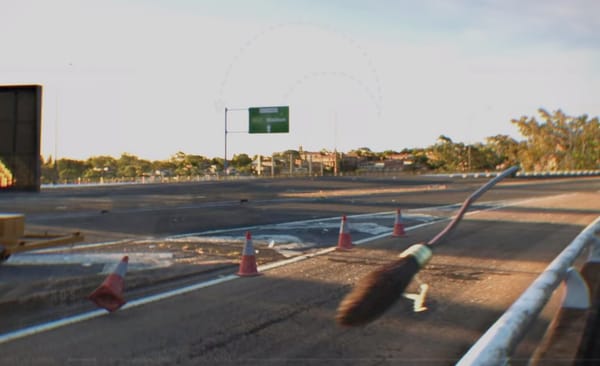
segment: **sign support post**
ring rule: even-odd
[[[224,163],[223,161],[225,175],[226,174],[227,175],[228,162],[227,141],[228,133],[237,133],[246,132],[244,131],[228,131],[227,122],[227,115],[228,111],[246,111],[249,109],[247,108],[229,108],[225,107],[224,118]]]
[[[276,107],[263,107],[241,108],[224,108],[224,162],[223,160],[224,171],[227,176],[228,172],[228,140],[227,142],[228,133],[248,133],[252,134],[257,133],[289,133],[289,106],[278,106]],[[227,119],[229,111],[249,111],[249,126],[248,131],[228,131],[228,121]],[[272,174],[274,168],[272,164]]]

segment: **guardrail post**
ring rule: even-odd
[[[600,230],[600,215],[582,231],[550,264],[544,271],[511,306],[479,339],[459,361],[456,365],[465,366],[480,366],[505,365],[517,344],[522,340],[524,335],[547,302],[558,285],[568,277],[567,272],[572,266],[577,257],[592,243],[597,249]],[[597,309],[600,305],[600,262],[587,261],[581,270],[582,276],[589,285],[592,302],[591,309],[576,309],[562,308],[559,315],[553,321],[552,327],[565,324],[574,325],[573,319],[578,319],[574,322],[583,322],[584,333],[581,337],[581,326],[576,342],[570,341],[561,346],[563,350],[567,347],[568,353],[571,360],[600,360],[600,347],[595,347],[595,342],[600,336],[600,314]],[[537,357],[532,360],[532,364],[545,360],[552,359],[546,351],[547,347],[535,352]],[[561,338],[569,340],[574,328],[565,330],[555,329],[554,333],[561,331],[566,337]],[[543,342],[550,342],[549,338],[545,338]],[[552,337],[560,341],[561,337]]]
[[[589,247],[590,249],[588,257],[587,262],[598,263],[600,263],[600,232],[596,231],[595,233],[594,231],[594,237],[593,241],[590,245]]]
[[[531,366],[543,365],[553,360],[575,360],[582,340],[588,317],[588,310],[591,304],[590,299],[590,292],[586,281],[574,267],[570,267],[567,271],[564,281],[565,289],[561,307],[556,314],[548,328],[543,339],[533,355],[529,364]]]
[[[596,360],[600,359],[600,350],[597,346],[597,341],[600,337],[600,253],[600,231],[594,231],[593,242],[589,245],[590,251],[588,258],[581,271],[582,275],[586,280],[590,287],[591,303],[591,307],[588,312],[587,321],[586,325],[576,358],[578,360]]]
[[[590,297],[590,292],[587,283],[578,271],[574,267],[570,267],[567,271],[566,277],[564,281],[566,286],[566,290],[562,304],[562,308],[587,310],[591,306]]]

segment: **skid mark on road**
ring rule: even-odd
[[[223,339],[219,340],[211,340],[205,344],[192,345],[193,350],[189,354],[190,359],[201,357],[207,353],[225,347],[229,344],[248,336],[255,334],[269,327],[276,325],[296,316],[312,309],[315,307],[319,307],[331,301],[339,299],[343,293],[347,291],[347,286],[341,286],[335,291],[329,292],[328,296],[311,301],[306,301],[298,304],[294,307],[289,307],[280,311],[277,315],[252,326],[246,329],[240,329],[233,332]]]

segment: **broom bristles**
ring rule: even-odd
[[[399,299],[414,276],[419,270],[421,266],[416,258],[412,254],[380,267],[362,279],[348,295],[343,299],[338,308],[336,319],[340,325],[349,326],[357,326],[366,324],[374,320],[380,316],[392,305]]]

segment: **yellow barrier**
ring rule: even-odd
[[[48,233],[34,234],[26,234],[24,225],[25,219],[24,214],[14,214],[0,213],[0,261],[7,259],[10,255],[15,253],[73,243],[84,241],[84,236],[78,232],[70,234],[52,234]]]

